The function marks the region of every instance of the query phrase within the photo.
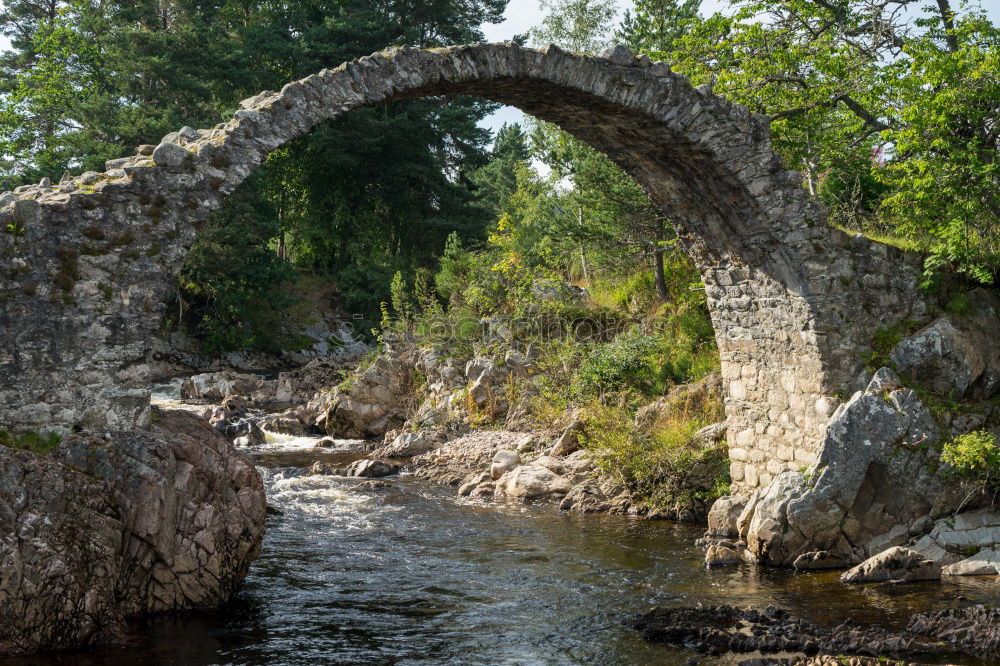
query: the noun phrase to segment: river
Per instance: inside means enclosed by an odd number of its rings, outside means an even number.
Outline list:
[[[1000,588],[993,578],[890,586],[842,586],[834,573],[803,574],[746,567],[708,571],[701,566],[703,553],[693,545],[702,528],[616,516],[565,514],[550,506],[489,505],[456,497],[454,491],[407,476],[390,479],[385,487],[333,476],[300,476],[296,470],[318,459],[341,463],[359,455],[311,449],[311,440],[270,435],[270,442],[254,454],[266,484],[269,504],[282,513],[270,516],[262,550],[240,592],[230,604],[216,611],[187,613],[138,622],[128,645],[0,661],[1,666],[108,666],[122,664],[180,665],[471,664],[683,664],[693,657],[701,664],[733,664],[747,656],[714,658],[646,643],[622,621],[652,605],[732,604],[764,607],[772,604],[819,623],[837,623],[845,619],[901,626],[912,612],[974,602],[1000,603]]]

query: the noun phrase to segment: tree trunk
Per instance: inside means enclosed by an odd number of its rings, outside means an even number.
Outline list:
[[[946,42],[949,52],[953,53],[958,50],[958,42],[954,32],[954,13],[951,8],[949,0],[937,0],[938,7],[941,15]]]
[[[582,241],[581,241],[579,246],[581,261],[583,276],[584,280],[589,287],[591,286],[590,282],[588,265],[585,251],[585,247]],[[581,229],[583,228],[583,216],[582,207],[578,207],[578,223]]]
[[[665,279],[663,255],[666,249],[662,247],[656,247],[654,251],[654,265],[655,283],[657,295],[661,302],[666,302],[669,297],[666,286]]]

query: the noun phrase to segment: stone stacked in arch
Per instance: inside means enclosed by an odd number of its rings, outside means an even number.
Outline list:
[[[823,208],[803,190],[798,172],[786,170],[772,150],[766,122],[658,63],[616,47],[598,58],[571,54],[552,46],[537,51],[511,44],[483,44],[436,49],[389,49],[247,99],[232,120],[209,130],[184,129],[166,136],[158,146],[141,146],[136,156],[108,162],[105,173],[89,172],[54,185],[46,182],[0,196],[0,252],[0,426],[15,430],[130,429],[149,422],[147,351],[164,318],[164,303],[202,221],[275,149],[351,109],[409,97],[462,94],[503,102],[557,125],[605,153],[635,179],[671,220],[703,276],[722,360],[733,480],[738,488],[762,487],[783,470],[799,469],[814,462],[830,416],[842,398],[860,387],[861,354],[875,329],[925,312],[916,287],[919,259],[830,228]]]

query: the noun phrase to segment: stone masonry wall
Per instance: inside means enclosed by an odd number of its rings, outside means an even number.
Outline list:
[[[160,326],[165,299],[202,222],[275,148],[352,109],[397,98],[452,94],[474,95],[512,105],[556,124],[604,152],[636,179],[671,219],[703,275],[723,362],[734,482],[747,488],[764,484],[779,471],[804,467],[815,458],[828,418],[842,398],[856,388],[862,353],[875,329],[921,313],[925,306],[916,288],[920,260],[829,228],[824,209],[803,190],[798,173],[786,170],[772,151],[766,121],[673,73],[667,63],[653,63],[618,46],[598,58],[565,53],[553,46],[537,51],[510,44],[485,44],[428,50],[394,49],[369,56],[245,100],[233,119],[208,130],[183,129],[164,137],[158,146],[139,146],[136,156],[110,161],[104,173],[88,172],[56,184],[45,182],[0,195],[0,427],[22,430],[131,428],[149,421],[147,351]]]

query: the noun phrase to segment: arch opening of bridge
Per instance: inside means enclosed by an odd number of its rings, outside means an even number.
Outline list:
[[[800,469],[814,461],[829,418],[840,400],[856,387],[863,352],[874,328],[919,314],[923,301],[912,297],[919,272],[916,259],[828,227],[824,209],[803,190],[798,172],[786,170],[772,150],[766,121],[690,83],[667,66],[614,48],[599,58],[565,53],[552,46],[540,51],[509,44],[485,44],[437,49],[391,49],[247,99],[232,120],[207,131],[186,128],[128,158],[112,161],[104,174],[88,173],[54,186],[31,186],[0,198],[0,226],[11,224],[22,233],[3,235],[5,305],[0,324],[9,346],[0,356],[0,426],[12,429],[130,429],[149,420],[148,350],[163,317],[164,302],[202,221],[275,149],[351,109],[403,98],[440,95],[469,95],[507,104],[553,123],[606,154],[640,184],[654,202],[666,212],[702,274],[722,362],[733,479],[737,487],[757,488],[785,469]]]

